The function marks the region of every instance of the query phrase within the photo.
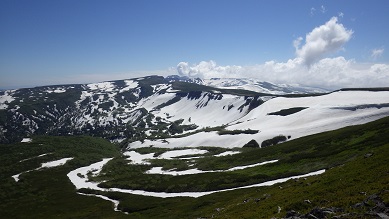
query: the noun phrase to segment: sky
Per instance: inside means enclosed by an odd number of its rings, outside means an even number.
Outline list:
[[[221,77],[228,78],[254,78],[275,83],[298,84],[333,89],[344,87],[376,87],[389,86],[389,10],[389,0],[359,1],[309,0],[288,1],[284,0],[106,0],[0,0],[0,88],[6,89],[58,84],[87,83],[139,77],[147,75],[160,75],[165,76],[174,74],[205,78]]]

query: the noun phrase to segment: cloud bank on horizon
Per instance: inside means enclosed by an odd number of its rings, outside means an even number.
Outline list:
[[[258,78],[262,80],[277,83],[298,84],[307,86],[320,87],[330,89],[335,89],[345,87],[367,87],[388,86],[389,82],[389,64],[367,63],[359,63],[352,59],[348,60],[342,56],[332,56],[345,49],[344,46],[352,37],[354,32],[348,29],[338,22],[338,17],[333,17],[328,21],[305,35],[305,42],[303,37],[299,37],[293,41],[296,57],[285,62],[279,62],[272,60],[264,63],[251,66],[223,66],[217,65],[215,61],[201,61],[200,63],[191,65],[187,62],[181,62],[177,65],[176,69],[179,75],[191,77],[210,78],[234,78],[245,77]],[[384,48],[371,50],[371,57],[375,59],[384,53]]]

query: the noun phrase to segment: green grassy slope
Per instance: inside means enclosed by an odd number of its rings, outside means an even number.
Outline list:
[[[74,186],[67,177],[67,173],[79,167],[87,165],[98,161],[105,157],[114,157],[120,154],[116,146],[102,139],[89,137],[34,137],[32,143],[20,143],[5,145],[0,145],[0,218],[121,218],[125,214],[112,211],[112,203],[97,198],[78,195]],[[69,161],[63,166],[35,171],[29,172],[21,175],[18,183],[11,176],[22,172],[40,167],[41,163],[59,159],[67,157],[74,157],[74,159]],[[34,157],[46,153],[52,153],[45,156],[39,157]],[[33,158],[22,162],[20,160]]]
[[[187,162],[182,160],[151,160],[152,166],[161,166],[166,170],[174,168],[181,170],[196,168],[203,170],[213,170],[228,169],[233,167],[253,164],[276,159],[280,161],[276,163],[231,172],[205,173],[193,175],[182,175],[180,176],[142,174],[151,167],[142,165],[126,165],[127,161],[123,158],[117,158],[104,168],[104,175],[98,178],[107,182],[101,184],[105,187],[117,187],[129,189],[144,189],[148,191],[167,192],[176,192],[193,191],[193,192],[218,190],[248,185],[291,176],[304,174],[321,169],[328,169],[342,164],[351,160],[360,155],[363,151],[367,151],[379,146],[384,142],[388,142],[387,137],[389,133],[387,126],[387,118],[377,122],[361,126],[356,126],[338,130],[305,137],[274,146],[258,149],[239,149],[243,152],[232,156],[220,157],[205,156],[205,158],[197,159],[193,166],[189,167]]]
[[[285,217],[288,211],[293,210],[304,214],[315,208],[341,208],[331,216],[353,213],[347,217],[376,218],[365,214],[373,207],[365,206],[356,209],[352,206],[365,200],[370,195],[378,193],[385,203],[389,203],[389,140],[389,117],[363,125],[348,127],[333,131],[309,136],[262,149],[241,149],[242,153],[229,156],[216,158],[209,156],[198,160],[195,167],[205,170],[220,169],[227,169],[234,166],[251,164],[272,159],[280,159],[277,163],[251,168],[230,173],[214,173],[175,177],[146,175],[141,173],[148,168],[144,166],[127,165],[116,146],[100,139],[85,137],[36,137],[32,143],[0,145],[0,214],[2,218],[176,218],[260,218]],[[239,185],[244,185],[313,171],[326,168],[325,174],[304,179],[292,180],[274,186],[236,190],[227,192],[216,193],[198,198],[159,198],[109,192],[97,192],[120,201],[119,208],[129,215],[113,211],[112,203],[98,198],[78,195],[66,175],[70,171],[97,161],[104,157],[115,157],[103,171],[115,170],[111,173],[111,180],[106,184],[128,185],[139,185],[152,190],[163,191],[177,191],[189,189],[211,190]],[[76,157],[63,166],[22,174],[19,182],[15,182],[11,176],[20,172],[39,167],[40,163],[65,157]],[[19,163],[18,161],[48,152],[52,154]],[[174,165],[173,161],[164,162],[156,161],[155,165]],[[182,169],[189,168],[178,162]],[[95,191],[82,190],[86,193]],[[278,207],[282,208],[278,214]]]
[[[271,164],[272,168],[288,169],[285,171],[294,173],[307,172],[327,167],[327,172],[319,176],[296,180],[292,180],[275,186],[237,190],[229,192],[218,193],[198,198],[172,198],[164,199],[149,197],[142,197],[130,195],[110,194],[122,201],[119,207],[126,211],[130,211],[133,218],[155,218],[159,216],[163,218],[195,218],[199,217],[234,218],[261,218],[284,217],[288,211],[293,210],[306,213],[317,207],[335,207],[343,209],[335,214],[340,215],[350,213],[361,214],[354,217],[370,218],[364,214],[368,211],[367,207],[355,209],[351,206],[363,201],[370,195],[382,192],[381,196],[387,204],[389,200],[389,193],[384,191],[389,190],[389,138],[389,117],[364,125],[349,127],[338,130],[310,136],[267,148],[254,150],[224,158],[224,166],[243,159],[250,161],[277,156],[281,159],[279,163]],[[221,179],[214,175],[207,180],[214,181]],[[259,167],[258,171],[266,171],[265,167]],[[242,174],[253,171],[249,169],[240,173]],[[374,154],[366,159],[365,154]],[[278,214],[278,206],[282,208]],[[214,165],[221,164],[215,161]],[[303,200],[309,200],[309,203]]]

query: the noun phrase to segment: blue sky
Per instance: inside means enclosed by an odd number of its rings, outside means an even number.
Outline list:
[[[150,74],[179,74],[204,77],[253,77],[280,83],[296,83],[314,86],[330,87],[355,86],[382,86],[389,83],[389,57],[386,50],[389,44],[389,2],[385,0],[361,1],[301,0],[297,1],[215,0],[118,0],[110,1],[88,0],[33,0],[1,0],[0,8],[0,88],[14,88],[53,84],[74,83],[83,83],[137,77]],[[337,43],[321,48],[314,47],[322,41],[333,42],[337,37],[342,39]],[[308,42],[308,33],[314,33],[319,36]],[[332,25],[333,29],[325,30]]]

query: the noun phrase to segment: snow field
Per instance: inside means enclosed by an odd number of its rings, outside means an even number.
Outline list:
[[[144,108],[148,111],[150,111],[152,110],[156,107],[172,99],[176,96],[175,93],[168,93],[160,94],[156,93],[151,96],[145,99],[140,100],[137,107],[135,109]]]
[[[376,108],[374,107],[354,110],[356,111],[342,109],[342,107],[349,107],[372,104],[385,104],[389,103],[389,92],[385,91],[378,92],[362,91],[340,91],[326,95],[311,97],[287,98],[281,97],[273,98],[251,111],[246,115],[235,112],[230,116],[229,112],[224,110],[219,109],[229,102],[224,102],[217,107],[217,100],[202,110],[195,107],[195,102],[187,100],[182,100],[178,103],[168,107],[163,108],[160,112],[168,112],[174,115],[174,118],[185,118],[185,123],[189,117],[193,123],[212,127],[217,125],[226,124],[231,124],[225,129],[230,130],[243,130],[250,129],[260,131],[256,134],[224,135],[218,135],[217,132],[203,132],[180,138],[168,138],[164,140],[145,140],[143,144],[139,141],[129,143],[129,148],[147,147],[151,145],[164,148],[209,146],[215,146],[228,148],[241,147],[254,138],[260,144],[265,140],[272,138],[279,135],[291,136],[292,139],[327,131],[333,130],[347,126],[367,123],[384,117],[389,115],[389,107]],[[269,115],[267,114],[284,109],[288,109],[293,107],[308,107],[301,111],[287,116]]]
[[[242,110],[242,114],[237,108],[242,105],[246,102],[243,97],[238,97],[230,95],[223,95],[223,98],[221,100],[217,100],[213,99],[208,102],[208,96],[204,97],[204,93],[202,93],[202,98],[195,100],[191,100],[185,97],[175,104],[162,108],[160,112],[163,113],[167,113],[173,116],[172,121],[180,119],[184,119],[184,124],[195,124],[199,126],[199,128],[207,127],[220,126],[224,124],[227,124],[242,117],[247,107]],[[228,111],[228,106],[232,106],[231,105],[235,106]],[[189,123],[189,117],[191,121]]]
[[[261,81],[257,79],[251,78],[213,78],[211,79],[203,79],[204,85],[221,88],[232,89],[241,89],[253,91],[262,93],[277,94],[285,94],[282,88],[285,88],[289,90],[293,90],[292,94],[293,93],[299,93],[303,92],[308,93],[320,93],[327,92],[326,90],[318,88],[307,87],[303,87],[297,84],[292,85],[292,84],[288,85],[284,84],[275,84],[268,82]],[[263,84],[267,84],[267,86],[272,86],[273,89],[266,88]]]

